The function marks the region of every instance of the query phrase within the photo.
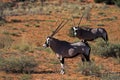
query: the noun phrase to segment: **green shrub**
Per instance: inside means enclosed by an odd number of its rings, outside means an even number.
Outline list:
[[[101,40],[97,42],[96,45],[93,46],[92,44],[92,53],[95,54],[102,56],[109,57],[116,57],[114,58],[120,57],[120,44],[116,44],[108,43],[107,44],[102,40]]]
[[[12,46],[13,49],[18,50],[21,52],[34,52],[34,49],[37,47],[35,45],[31,43],[31,44],[26,41],[22,40],[22,41],[13,45]]]
[[[103,74],[101,77],[101,80],[120,80],[120,75],[115,73],[116,74],[112,73],[114,74],[110,73],[105,73],[107,74]]]
[[[104,67],[100,65],[96,65],[93,61],[92,63],[86,63],[88,62],[84,63],[82,66],[80,62],[78,65],[78,67],[77,71],[82,73],[84,75],[89,76],[90,75],[101,76],[100,73],[101,75],[101,71],[103,68]]]
[[[117,6],[120,7],[120,0],[116,0],[114,1]]]
[[[11,56],[6,58],[2,58],[1,56],[0,65],[0,69],[7,72],[17,72],[20,73],[18,72],[23,73],[29,73],[35,70],[33,69],[36,67],[37,67],[38,64],[37,63],[33,57],[21,55],[22,56]]]

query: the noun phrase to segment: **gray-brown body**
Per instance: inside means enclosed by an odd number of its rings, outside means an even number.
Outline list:
[[[82,39],[86,41],[92,41],[96,39],[101,37],[102,38],[107,42],[108,40],[108,36],[106,30],[103,28],[93,28],[83,27],[85,28],[77,27],[73,27],[74,29],[73,28],[75,36],[79,38],[80,39]]]
[[[64,74],[64,58],[72,58],[76,56],[81,54],[82,58],[81,58],[84,63],[85,59],[86,61],[90,61],[90,51],[91,49],[88,43],[80,42],[73,43],[69,43],[69,42],[56,39],[52,37],[48,37],[44,45],[42,46],[46,47],[50,47],[56,54],[59,60],[60,60],[62,70],[61,68],[61,74]]]
[[[64,58],[68,58],[77,56],[79,54],[83,54],[87,56],[88,55],[89,57],[89,52],[90,48],[87,43],[87,46],[85,43],[81,42],[71,43],[64,41],[59,40],[54,38],[51,38],[50,41],[50,48],[57,54],[58,54]]]

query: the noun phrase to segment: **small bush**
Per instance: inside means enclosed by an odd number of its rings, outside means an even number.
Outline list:
[[[116,57],[114,58],[120,57],[120,44],[116,44],[108,43],[107,44],[102,40],[99,41],[95,44],[97,45],[92,46],[92,51],[93,53],[101,56],[110,57]]]
[[[10,48],[13,42],[13,40],[10,36],[6,35],[5,36],[1,36],[0,39],[0,48],[2,49],[3,48],[7,49]]]
[[[23,73],[29,73],[35,70],[33,69],[36,67],[37,67],[38,64],[37,63],[33,57],[27,56],[21,55],[23,56],[15,57],[17,56],[12,56],[5,58],[1,58],[0,63],[0,69],[7,72],[17,72],[20,73],[18,72]]]
[[[120,80],[120,75],[118,74],[116,74],[112,73],[114,74],[109,73],[105,73],[107,74],[103,74],[101,77],[101,80]]]
[[[19,51],[23,52],[30,51],[28,52],[33,52],[34,51],[34,47],[29,44],[25,44],[27,43],[23,44],[19,44],[13,45],[13,49],[19,50]]]
[[[30,43],[26,40],[25,40],[24,36],[23,39],[18,43],[12,45],[12,48],[16,50],[19,50],[21,52],[34,52],[34,49],[37,47],[32,43]]]
[[[101,72],[101,70],[104,68],[100,65],[97,66],[97,64],[96,66],[94,62],[90,63],[86,63],[88,62],[84,63],[82,66],[80,62],[80,64],[78,64],[78,69],[76,70],[82,73],[82,74],[87,76],[91,75],[100,76]]]

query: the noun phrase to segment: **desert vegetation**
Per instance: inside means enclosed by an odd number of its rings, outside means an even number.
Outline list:
[[[120,10],[119,5],[120,7],[120,1],[118,0],[87,0],[87,2],[84,0],[14,0],[16,1],[8,0],[4,0],[6,1],[0,0],[0,56],[0,80],[119,80],[120,78],[120,38],[119,33],[120,35],[120,15],[119,17]],[[83,64],[80,58],[81,57],[77,57],[72,59],[65,59],[65,64],[66,74],[62,75],[59,73],[60,67],[60,63],[53,51],[49,48],[45,49],[42,46],[45,41],[46,37],[53,31],[54,31],[57,26],[62,20],[66,20],[69,19],[69,22],[55,35],[55,39],[56,38],[70,42],[76,42],[80,41],[80,40],[76,38],[70,30],[73,25],[77,26],[80,19],[83,14],[84,14],[83,18],[80,24],[80,26],[84,27],[88,27],[97,28],[101,27],[105,28],[108,33],[109,40],[107,43],[100,39],[88,42],[91,48],[90,59],[91,57],[91,63],[86,62]]]

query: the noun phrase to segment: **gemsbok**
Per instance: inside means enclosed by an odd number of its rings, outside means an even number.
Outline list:
[[[72,27],[73,31],[73,33],[77,38],[81,39],[85,42],[88,41],[92,41],[98,38],[100,38],[105,39],[103,40],[107,42],[108,40],[108,35],[105,29],[103,28],[96,28],[82,27]]]
[[[98,38],[100,38],[104,39],[104,42],[105,40],[107,44],[108,39],[108,35],[106,30],[103,28],[95,28],[85,27],[81,27],[80,24],[84,15],[83,13],[82,17],[81,17],[79,22],[77,26],[75,26],[75,23],[73,19],[74,25],[71,29],[71,31],[72,31],[74,36],[80,39],[82,39],[83,42],[90,41],[92,41]]]
[[[66,41],[60,40],[52,37],[68,22],[68,19],[66,22],[62,21],[58,26],[54,32],[49,36],[47,38],[44,44],[43,45],[46,49],[46,47],[50,47],[56,55],[60,61],[61,66],[61,70],[60,73],[63,74],[65,73],[64,66],[64,59],[67,58],[72,58],[78,56],[79,55],[83,56],[81,57],[82,61],[82,62],[86,61],[90,62],[90,51],[91,49],[88,43],[80,42],[71,43]]]

